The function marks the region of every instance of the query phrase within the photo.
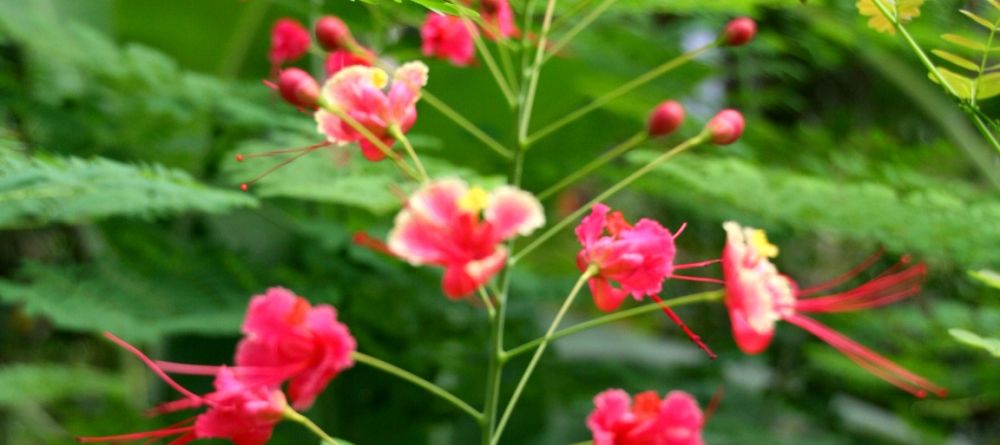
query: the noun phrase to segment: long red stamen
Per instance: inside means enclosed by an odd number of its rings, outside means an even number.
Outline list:
[[[810,318],[796,314],[785,317],[785,320],[811,333],[832,346],[860,366],[880,378],[922,399],[929,392],[944,398],[947,394],[947,390],[907,370],[828,327]]]
[[[391,251],[386,243],[369,235],[365,231],[360,231],[353,234],[352,241],[358,246],[367,248],[373,251],[393,257],[397,256]]]
[[[883,256],[884,249],[880,248],[862,262],[847,272],[832,279],[809,288],[800,290],[799,293],[800,296],[806,296],[827,290],[833,288],[842,284],[870,267]]]
[[[147,410],[147,415],[151,417],[162,414],[196,408],[203,404],[203,400],[181,399],[160,404]]]
[[[220,366],[202,365],[187,364],[158,360],[154,362],[165,372],[173,374],[196,375],[204,375],[213,376],[217,374],[221,367]]]
[[[673,233],[672,238],[676,239],[678,237],[683,233],[687,226],[687,222],[683,222],[680,227]]]
[[[142,361],[159,377],[166,383],[186,397],[193,399],[200,400],[199,396],[184,388],[168,376],[157,364],[138,349],[119,338],[109,332],[105,332],[104,336],[121,347],[134,355]]]
[[[197,434],[193,431],[192,431],[184,435],[175,439],[166,445],[186,445],[191,442],[197,439]]]
[[[707,266],[713,264],[720,263],[722,259],[712,259],[714,260],[709,260],[697,262],[674,265],[673,270],[680,270],[693,268],[697,268]]]
[[[290,149],[286,152],[297,152],[299,153],[287,159],[283,160],[259,174],[250,180],[240,185],[241,190],[247,191],[250,186],[268,175],[306,155],[318,149],[333,144],[328,141],[298,149]],[[246,155],[237,155],[237,159],[254,157],[267,156],[281,153],[287,151],[279,150],[270,152]]]
[[[694,343],[707,354],[710,359],[715,360],[717,357],[701,339],[700,336],[693,332],[680,318],[659,296],[654,294],[650,296],[653,300],[659,304],[663,311],[674,323],[680,327],[693,343]]]
[[[723,280],[713,278],[692,276],[684,275],[672,274],[667,278],[673,279],[677,279],[689,281],[702,282],[721,284],[725,284]]]
[[[112,442],[133,441],[143,439],[167,437],[180,434],[189,433],[193,433],[195,426],[187,426],[176,428],[167,428],[151,431],[142,432],[108,436],[90,437],[79,437],[75,439],[81,443],[91,443]]]
[[[238,161],[255,158],[268,157],[282,154],[297,153],[304,151],[309,151],[332,145],[332,142],[324,141],[310,146],[273,150],[247,154],[237,154],[236,159]]]
[[[845,292],[824,296],[797,300],[795,304],[796,310],[807,312],[844,312],[882,306],[907,298],[919,292],[927,269],[924,264],[918,264],[905,270],[887,275],[882,275],[851,290]]]
[[[725,385],[720,384],[710,400],[704,412],[703,417],[702,426],[708,423],[708,422],[717,410],[725,394]]]

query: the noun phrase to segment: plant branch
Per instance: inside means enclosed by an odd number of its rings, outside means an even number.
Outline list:
[[[377,358],[355,351],[352,355],[354,360],[385,372],[401,379],[409,382],[452,404],[475,419],[477,422],[481,422],[483,418],[483,414],[473,408],[468,404],[456,396],[448,392],[442,388],[410,372]]]
[[[422,99],[436,109],[442,114],[454,121],[457,125],[482,142],[488,147],[503,157],[509,159],[513,157],[510,150],[505,147],[474,124],[435,96],[426,91],[422,91]]]
[[[423,183],[429,182],[430,179],[424,166],[411,143],[406,135],[397,125],[394,124],[389,127],[389,133],[403,144],[404,148],[408,155],[412,160]]]
[[[646,131],[641,131],[593,160],[555,184],[538,194],[538,199],[543,200],[577,181],[595,170],[606,163],[614,159],[647,140],[648,136]]]
[[[324,431],[307,417],[296,411],[289,406],[286,406],[282,413],[284,418],[302,425],[322,440],[330,445],[337,445],[340,443]]]
[[[518,141],[524,147],[530,145],[527,136],[528,131],[539,79],[552,21],[556,0],[548,0],[533,64],[529,73],[528,86],[523,98],[523,106],[518,124]]]
[[[581,21],[576,24],[551,46],[548,51],[543,62],[547,61],[555,54],[562,50],[579,33],[585,29],[601,15],[605,11],[614,4],[616,0],[605,0],[588,13]]]

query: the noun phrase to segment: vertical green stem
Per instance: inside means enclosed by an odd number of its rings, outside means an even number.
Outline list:
[[[543,200],[566,187],[574,183],[606,163],[616,158],[646,140],[648,136],[646,131],[641,131],[600,156],[569,175],[557,183],[551,186],[544,191],[538,194],[538,199]]]
[[[518,140],[523,145],[529,145],[527,136],[541,68],[545,53],[550,29],[555,6],[557,0],[548,0],[538,43],[533,64],[529,74],[528,87],[525,93],[523,106],[518,127]]]
[[[298,423],[308,429],[325,443],[324,445],[338,445],[339,443],[308,418],[288,406],[286,406],[283,412],[283,417],[288,420]]]
[[[502,323],[504,308],[503,302],[498,302],[500,309],[499,314],[495,312],[489,314],[490,333],[488,353],[488,361],[486,387],[484,402],[483,416],[481,420],[481,445],[489,445],[493,435],[499,396],[500,382],[502,375],[502,365],[500,358],[502,351]]]
[[[599,271],[595,265],[590,265],[579,278],[560,308],[545,334],[535,353],[521,377],[512,395],[496,428],[491,445],[497,444],[510,417],[524,389],[555,331],[558,327],[563,317],[588,279],[594,276]]]

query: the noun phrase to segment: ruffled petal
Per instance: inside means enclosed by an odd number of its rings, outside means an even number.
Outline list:
[[[588,285],[591,291],[595,304],[601,311],[608,312],[613,311],[619,307],[628,293],[622,290],[614,288],[607,279],[600,277],[596,277],[588,280]]]
[[[396,216],[394,226],[388,237],[387,246],[392,253],[414,265],[431,264],[441,264],[447,259],[450,247],[448,239],[442,237],[439,231],[439,226],[428,224],[425,219],[417,218],[411,210],[405,209]]]
[[[407,209],[413,212],[415,216],[428,224],[441,228],[448,228],[463,211],[458,204],[459,200],[468,192],[468,188],[464,181],[454,178],[438,180],[424,186],[413,194],[407,202]]]
[[[582,219],[582,220],[575,230],[578,239],[583,246],[585,250],[589,250],[596,241],[603,234],[606,217],[609,209],[606,205],[598,203],[593,206],[590,214]]]
[[[484,218],[491,223],[499,238],[506,239],[517,234],[524,236],[530,235],[536,229],[544,225],[545,221],[544,211],[540,202],[530,193],[512,186],[502,186],[493,190],[489,197],[488,204],[484,211]]]

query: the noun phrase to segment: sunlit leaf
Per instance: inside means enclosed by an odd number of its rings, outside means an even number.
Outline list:
[[[965,37],[955,34],[948,33],[940,35],[942,39],[954,44],[973,50],[981,52],[986,50],[986,46],[981,43]]]
[[[977,80],[976,91],[977,99],[985,99],[1000,95],[1000,72],[995,72],[993,73],[989,73],[982,76]]]
[[[968,272],[973,278],[993,288],[1000,289],[1000,273],[992,270],[982,269],[984,270],[977,270]]]
[[[988,20],[970,11],[964,9],[959,11],[961,13],[977,23],[981,25],[991,31],[995,29],[995,25]]]
[[[974,62],[963,57],[950,52],[935,49],[931,52],[939,57],[960,67],[971,71],[977,73],[979,72],[979,66]]]
[[[1000,339],[990,338],[985,338],[966,330],[954,328],[948,331],[950,335],[960,342],[970,346],[985,350],[995,357],[1000,358]]]
[[[967,99],[971,97],[972,93],[972,80],[966,77],[944,68],[939,67],[938,70],[955,92],[958,97],[962,99]],[[935,83],[939,83],[937,77],[932,73],[928,73],[929,78]]]

